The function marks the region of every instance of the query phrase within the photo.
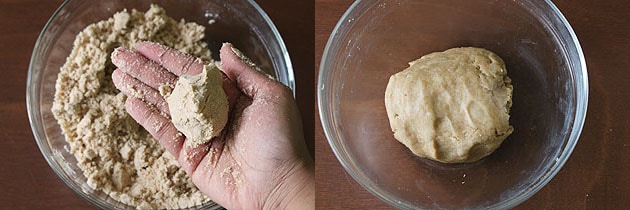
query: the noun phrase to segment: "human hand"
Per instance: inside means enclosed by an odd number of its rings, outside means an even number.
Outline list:
[[[112,73],[112,78],[117,88],[127,95],[126,108],[129,114],[160,142],[162,146],[176,158],[198,188],[214,201],[229,209],[314,209],[314,169],[313,162],[306,149],[301,121],[290,90],[280,83],[253,69],[235,54],[231,44],[224,44],[220,51],[222,69],[225,74],[223,86],[230,104],[230,118],[221,135],[207,143],[193,148],[184,145],[185,138],[171,123],[167,104],[157,90],[163,84],[174,86],[179,75],[192,75],[200,73],[204,64],[191,56],[155,43],[144,42],[136,44],[136,52],[125,49],[117,49],[112,56],[112,62],[119,68]]]

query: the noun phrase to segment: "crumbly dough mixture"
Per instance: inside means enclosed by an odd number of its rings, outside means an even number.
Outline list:
[[[511,80],[507,75],[506,67],[502,59],[486,49],[467,47],[465,48],[455,48],[426,55],[410,63],[410,67],[398,73],[391,76],[385,93],[385,103],[392,130],[396,139],[405,145],[418,156],[427,158],[446,163],[463,163],[477,161],[493,152],[514,129],[509,124],[509,110],[512,104],[512,89]]]
[[[204,66],[202,73],[195,75],[184,75],[179,78],[172,93],[166,93],[165,97],[168,104],[174,126],[186,136],[186,145],[192,147],[196,147],[202,144],[206,143],[219,134],[224,127],[228,119],[228,112],[229,110],[227,97],[222,87],[222,78],[219,67],[212,63]]]
[[[205,27],[192,23],[188,23],[183,20],[177,21],[167,16],[164,9],[152,4],[150,9],[145,13],[134,10],[130,12],[126,10],[120,11],[110,18],[90,25],[78,34],[73,44],[73,48],[58,76],[52,111],[59,124],[66,139],[70,146],[69,150],[76,158],[91,188],[101,190],[120,202],[144,209],[167,208],[183,208],[201,204],[209,200],[193,184],[190,179],[180,167],[175,158],[163,149],[155,139],[126,113],[124,105],[126,96],[116,89],[111,79],[111,74],[115,68],[109,58],[114,48],[121,46],[133,49],[136,43],[142,41],[151,41],[158,42],[201,58],[206,61],[211,61],[210,52],[203,40]]]

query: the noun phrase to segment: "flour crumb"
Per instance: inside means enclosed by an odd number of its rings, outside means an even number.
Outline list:
[[[206,12],[204,13],[204,17],[208,18],[208,25],[211,25],[215,23],[219,16],[220,15],[216,13]]]
[[[209,151],[207,157],[208,155],[208,160],[206,164],[206,168],[209,168],[210,165],[212,168],[216,168],[218,162],[217,157],[218,149],[214,148],[216,147],[211,147]]]
[[[161,84],[158,89],[161,96],[165,98],[169,97],[171,94],[173,90],[173,87],[171,85],[167,84]]]
[[[174,136],[172,140],[171,139],[171,143],[173,143],[177,141],[178,139],[179,141],[179,138],[183,137],[183,134],[181,132],[177,132]]]
[[[130,91],[131,96],[134,96],[132,97],[137,98],[143,101],[145,100],[144,93],[142,91],[136,90],[138,89],[134,86],[128,84],[126,88]]]
[[[230,165],[222,170],[220,174],[220,176],[224,181],[224,185],[233,192],[236,192],[242,184],[242,180],[240,170],[240,165]],[[232,196],[236,194],[231,192]]]

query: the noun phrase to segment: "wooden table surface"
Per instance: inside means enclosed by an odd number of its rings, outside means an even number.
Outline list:
[[[630,121],[630,112],[627,105],[630,101],[630,76],[628,68],[630,64],[630,12],[630,2],[614,0],[592,1],[586,0],[553,0],[568,20],[577,34],[587,60],[590,87],[588,111],[582,135],[571,157],[563,168],[547,186],[515,209],[624,209],[630,206]],[[392,209],[387,204],[372,195],[361,187],[346,173],[333,154],[325,139],[318,115],[315,128],[316,148],[316,179],[317,186],[316,203],[317,209]],[[351,0],[316,0],[315,15],[315,57],[318,65],[329,35],[337,21],[352,2]]]
[[[40,32],[53,13],[63,1],[59,0],[0,0],[0,69],[3,73],[0,77],[0,138],[3,142],[0,147],[0,209],[91,209],[95,208],[65,185],[50,168],[39,151],[29,125],[26,108],[25,94],[28,66],[34,45]],[[278,28],[288,48],[293,64],[296,79],[297,101],[304,123],[306,140],[312,152],[314,143],[314,98],[314,34],[313,21],[314,5],[292,0],[257,1]]]
[[[516,209],[618,209],[630,205],[630,178],[625,174],[630,174],[630,118],[627,104],[630,97],[630,77],[626,70],[630,63],[630,4],[623,1],[608,0],[598,1],[576,0],[555,0],[556,4],[572,25],[582,45],[586,57],[590,81],[590,90],[588,114],[582,135],[570,159],[559,173],[548,185]],[[26,112],[25,98],[26,76],[31,53],[37,37],[45,23],[62,1],[14,0],[0,0],[0,68],[3,73],[0,84],[0,137],[4,142],[0,149],[0,209],[85,209],[94,208],[71,190],[57,177],[47,164],[38,149],[31,131]],[[310,1],[274,0],[276,1],[258,1],[277,26],[286,43],[293,62],[297,85],[297,101],[302,114],[307,140],[311,148],[315,147],[317,192],[316,204],[318,209],[392,209],[388,205],[372,195],[361,187],[346,173],[332,153],[325,139],[315,107],[314,85],[318,66],[326,41],[338,19],[353,1],[347,0],[316,0],[314,4]]]

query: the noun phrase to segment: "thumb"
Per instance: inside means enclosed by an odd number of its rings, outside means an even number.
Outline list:
[[[277,89],[288,89],[288,88],[274,79],[269,75],[261,71],[256,70],[255,64],[241,53],[238,49],[234,48],[231,43],[224,43],[220,51],[220,56],[222,69],[230,80],[236,83],[237,88],[241,90],[246,95],[253,99],[270,96],[269,94],[277,93]]]

